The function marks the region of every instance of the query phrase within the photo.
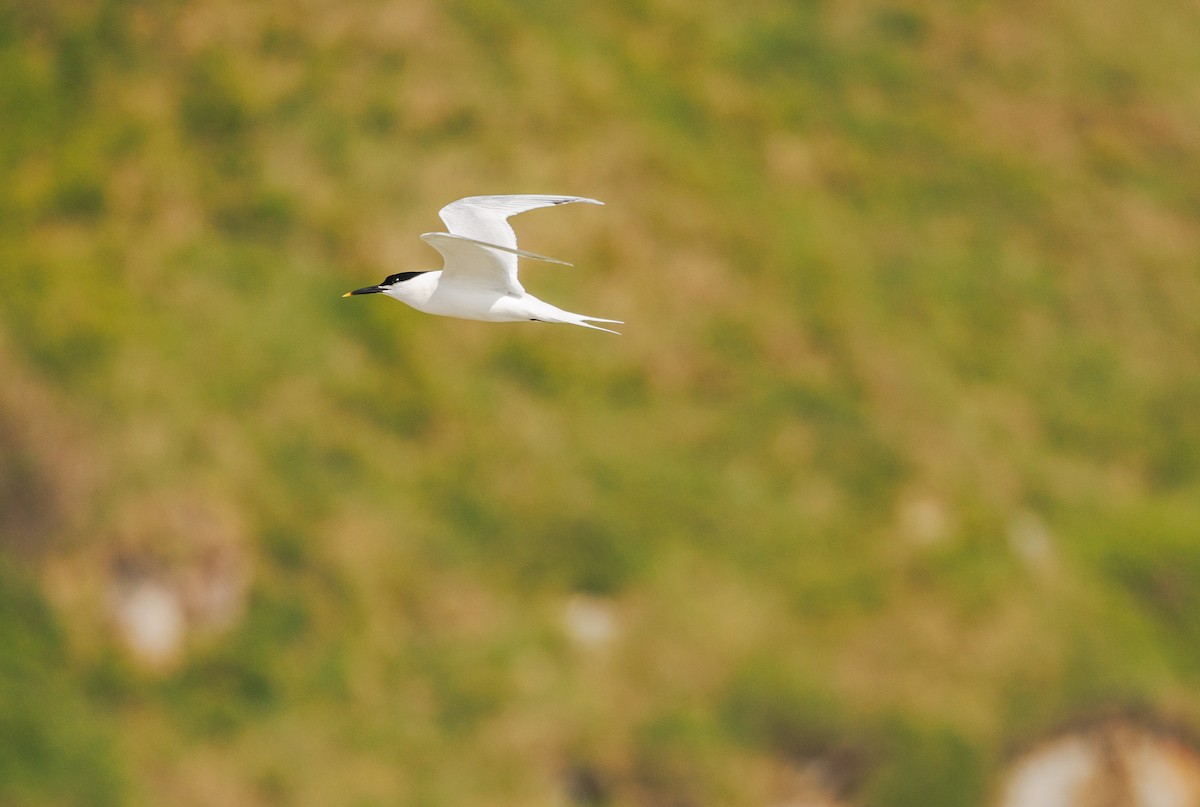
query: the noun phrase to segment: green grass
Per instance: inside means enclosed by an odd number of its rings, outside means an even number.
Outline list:
[[[80,692],[80,670],[72,670],[72,656],[66,648],[65,637],[53,614],[16,568],[6,564],[0,568],[0,597],[4,618],[0,629],[5,649],[0,665],[0,779],[0,796],[5,802],[33,805],[117,805],[126,789],[115,752],[114,733],[108,723],[109,714]]]
[[[0,632],[24,652],[0,654],[0,801],[34,804],[597,804],[753,804],[790,798],[768,771],[822,759],[849,803],[878,807],[981,804],[1009,750],[1077,717],[1121,708],[1195,726],[1200,558],[1194,550],[1200,441],[1199,159],[1191,135],[1200,125],[1194,9],[1058,2],[1044,8],[760,1],[743,4],[491,2],[135,3],[0,3],[0,566]],[[384,300],[339,297],[392,271],[435,265],[417,234],[440,227],[435,210],[461,195],[506,192],[578,192],[609,204],[522,217],[521,243],[578,267],[527,266],[524,285],[565,307],[629,321],[623,336],[433,319]],[[194,632],[178,665],[152,673],[128,658],[107,615],[117,560],[131,555],[178,581],[227,556],[247,575],[245,600],[232,625]],[[566,635],[563,613],[576,594],[600,599],[616,621],[612,646],[588,649]],[[1021,554],[1029,529],[1045,537],[1044,556]]]

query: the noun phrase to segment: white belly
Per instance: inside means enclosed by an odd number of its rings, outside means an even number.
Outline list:
[[[422,303],[413,305],[418,309],[431,314],[468,319],[499,322],[518,321],[533,319],[540,301],[528,295],[519,298],[506,294],[488,290],[455,288],[451,289],[439,288]]]

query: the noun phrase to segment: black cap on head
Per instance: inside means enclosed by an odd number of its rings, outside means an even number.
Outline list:
[[[423,271],[409,271],[390,275],[379,285],[384,286],[388,286],[403,282],[426,272]]]
[[[358,295],[378,293],[384,292],[386,288],[411,279],[412,278],[425,273],[424,271],[412,271],[393,274],[386,277],[382,283],[378,285],[361,288],[353,291],[347,292],[343,297]]]

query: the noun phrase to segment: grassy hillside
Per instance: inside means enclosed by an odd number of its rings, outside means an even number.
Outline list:
[[[630,3],[456,1],[0,2],[0,647],[0,802],[27,805],[763,805],[792,799],[793,768],[815,762],[847,802],[872,807],[984,804],[1010,751],[1060,723],[1115,708],[1200,728],[1200,98],[1200,12],[1193,4],[856,2]],[[608,203],[529,213],[515,222],[524,246],[577,264],[524,266],[524,285],[565,308],[628,321],[622,337],[546,325],[503,326],[426,317],[388,300],[339,294],[438,258],[417,236],[440,227],[436,209],[465,194],[580,193]],[[166,597],[187,638],[147,664],[122,641],[122,604],[150,590]]]

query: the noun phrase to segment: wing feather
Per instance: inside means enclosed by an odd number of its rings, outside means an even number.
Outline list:
[[[488,244],[446,233],[425,233],[420,238],[440,252],[444,260],[442,279],[441,283],[497,291],[508,294],[520,295],[525,292],[517,278],[517,256],[510,251],[497,249]]]
[[[541,195],[498,195],[469,197],[452,202],[440,210],[439,214],[450,233],[494,245],[515,249],[517,245],[516,234],[506,220],[511,216],[538,208],[577,202],[603,204],[596,200],[582,197]]]
[[[426,233],[420,237],[440,252],[444,257],[443,281],[519,295],[525,293],[517,277],[517,255],[557,263],[566,262],[518,249],[516,236],[507,219],[511,216],[533,209],[577,202],[604,204],[596,200],[582,197],[539,195],[501,195],[468,197],[448,204],[438,212],[450,233]]]
[[[442,235],[501,252],[536,260],[567,266],[574,266],[571,263],[558,259],[521,249],[502,246],[481,241],[463,236],[447,233],[425,234],[428,235]]]

